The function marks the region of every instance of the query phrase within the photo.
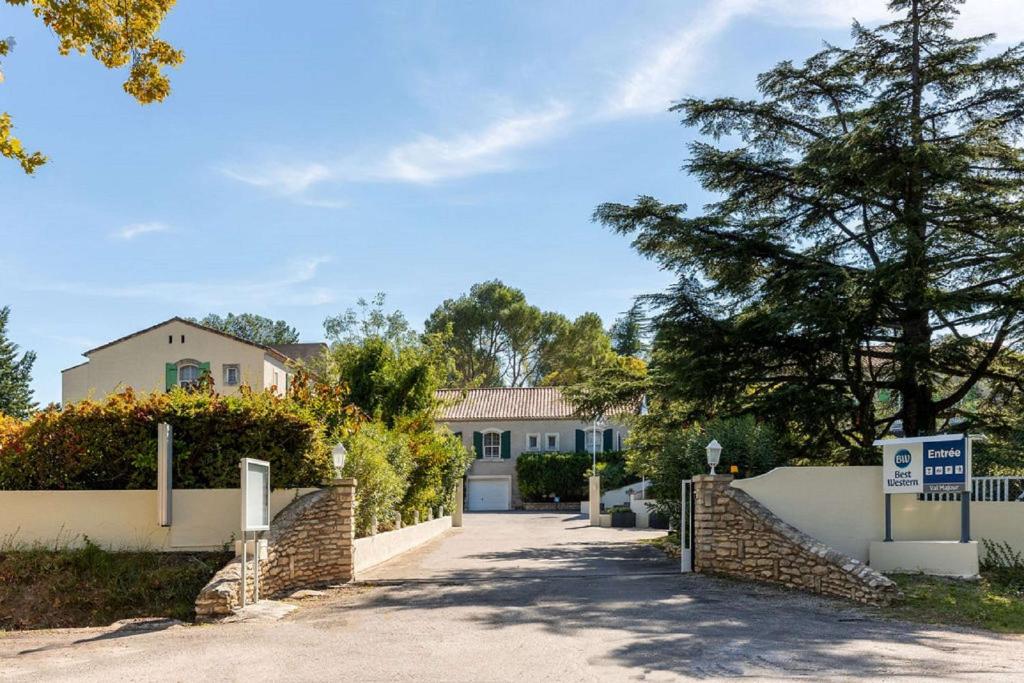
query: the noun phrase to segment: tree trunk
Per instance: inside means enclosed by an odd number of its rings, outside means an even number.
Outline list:
[[[931,342],[930,313],[926,299],[928,271],[926,239],[926,223],[923,210],[924,199],[923,176],[920,159],[923,146],[923,123],[921,117],[922,92],[919,0],[914,0],[911,7],[912,35],[911,57],[910,154],[904,205],[905,234],[906,244],[902,276],[905,295],[900,323],[900,338],[896,345],[896,352],[900,362],[898,380],[902,401],[903,432],[907,437],[934,432],[936,424],[933,403],[930,371],[931,357]]]

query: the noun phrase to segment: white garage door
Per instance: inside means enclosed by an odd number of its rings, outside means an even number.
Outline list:
[[[470,478],[468,482],[467,508],[471,511],[502,510],[510,510],[510,481],[506,478]]]

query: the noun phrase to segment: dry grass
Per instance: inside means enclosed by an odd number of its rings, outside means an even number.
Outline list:
[[[109,552],[87,541],[82,548],[35,548],[0,549],[0,630],[93,626],[106,625],[121,619],[137,617],[165,617],[186,620],[194,619],[193,603],[198,592],[230,556],[222,552],[192,553],[170,553],[141,551]]]

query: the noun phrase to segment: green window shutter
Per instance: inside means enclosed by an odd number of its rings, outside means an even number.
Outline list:
[[[511,459],[511,431],[505,431],[501,433],[500,449],[500,457],[503,459]]]
[[[475,455],[477,459],[481,459],[483,456],[483,437],[482,433],[478,432],[473,432],[473,443],[474,447]]]
[[[584,430],[577,429],[575,432],[575,451],[578,453],[582,453],[586,452],[585,435]]]
[[[614,450],[614,429],[607,429],[603,431],[603,452],[609,452]]]
[[[200,376],[211,373],[211,366],[210,362],[201,362],[199,365],[200,372]]]
[[[173,363],[165,363],[165,390],[170,391],[172,387],[177,386],[177,366]]]

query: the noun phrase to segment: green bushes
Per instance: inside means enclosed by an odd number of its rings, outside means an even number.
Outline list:
[[[390,528],[395,512],[400,512],[406,524],[411,522],[416,511],[425,519],[428,510],[443,506],[449,510],[453,509],[455,484],[468,467],[471,457],[459,440],[445,430],[435,427],[431,420],[400,419],[393,429],[378,421],[364,424],[347,442],[348,455],[343,474],[357,478],[356,530],[359,537],[367,534],[375,517],[381,530]]]
[[[755,476],[785,463],[785,444],[774,429],[750,416],[712,420],[705,423],[676,427],[665,423],[664,418],[653,414],[640,419],[630,438],[631,448],[627,464],[629,469],[650,479],[652,483],[647,496],[657,500],[658,511],[668,515],[670,520],[678,520],[680,516],[681,481],[697,474],[707,473],[706,446],[713,439],[717,439],[723,448],[718,473],[729,473],[731,466],[735,465],[739,476]]]
[[[552,493],[564,501],[584,501],[588,495],[587,479],[592,465],[592,455],[587,453],[565,452],[552,453],[524,452],[517,457],[516,468],[520,493],[524,501],[533,502],[547,500]],[[624,454],[620,452],[598,453],[598,473],[602,478],[602,489],[607,490],[619,487],[638,480],[626,471]]]
[[[412,459],[407,438],[378,423],[372,423],[365,426],[351,438],[347,446],[348,453],[343,474],[357,479],[356,530],[359,536],[367,535],[374,517],[384,527],[389,526],[393,515],[404,498],[412,465]]]
[[[25,422],[7,419],[0,421],[0,489],[154,489],[156,481],[156,425],[162,421],[171,424],[174,431],[174,478],[176,488],[233,488],[239,486],[238,461],[244,457],[257,457],[270,461],[274,488],[318,485],[332,476],[333,468],[321,425],[300,403],[268,393],[243,391],[228,397],[205,392],[190,392],[177,389],[169,393],[138,396],[130,390],[108,396],[103,402],[84,401],[59,409],[46,409]]]
[[[271,484],[276,488],[318,486],[335,476],[329,448],[340,440],[350,450],[344,474],[357,479],[357,531],[365,535],[375,516],[385,529],[398,511],[410,523],[417,512],[425,519],[429,509],[454,508],[454,489],[473,458],[455,436],[434,424],[430,409],[371,420],[350,402],[346,384],[327,384],[300,372],[287,398],[245,389],[232,396],[220,396],[209,390],[187,391],[177,389],[165,394],[137,395],[129,389],[100,401],[84,401],[59,409],[46,409],[25,422],[0,415],[0,490],[151,489],[156,485],[157,423],[168,422],[174,430],[174,485],[178,488],[238,488],[240,458],[257,457],[271,462]]]

